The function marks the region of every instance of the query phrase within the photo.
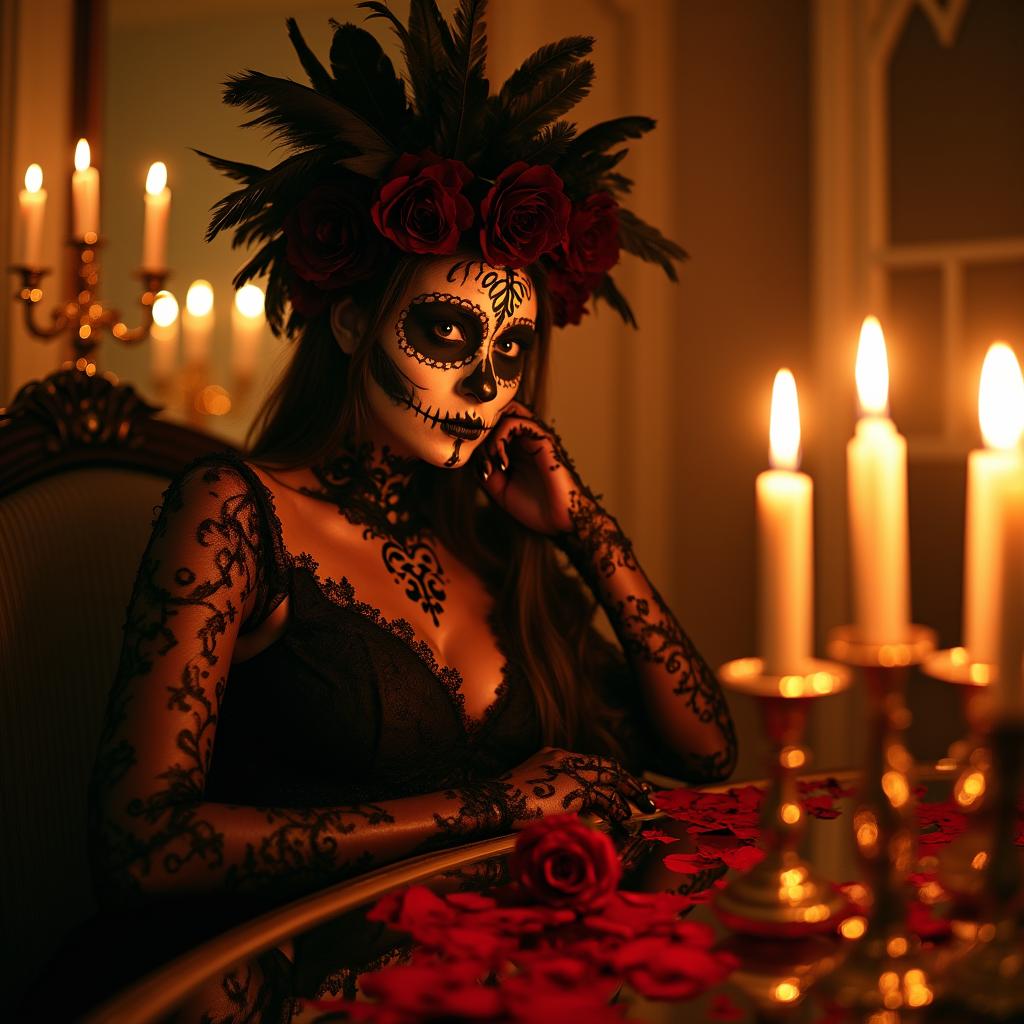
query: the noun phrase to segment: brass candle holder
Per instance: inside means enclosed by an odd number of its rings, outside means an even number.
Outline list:
[[[975,932],[976,944],[952,966],[950,994],[956,1001],[997,1019],[1016,1018],[1024,1011],[1024,940],[1019,927],[1024,872],[1021,863],[1022,851],[1016,846],[1017,806],[1024,779],[1024,719],[1018,714],[1001,716],[989,734],[992,763],[990,785],[984,806],[973,816],[975,820],[965,837],[967,849],[975,851],[972,868],[981,881],[980,903],[984,915]],[[965,854],[952,851],[954,863],[962,865]]]
[[[69,244],[77,250],[78,258],[76,266],[78,289],[74,297],[52,309],[48,326],[37,322],[36,311],[45,297],[41,285],[44,277],[51,272],[50,268],[15,265],[10,269],[21,276],[21,287],[14,296],[23,303],[25,325],[31,336],[44,341],[68,334],[75,357],[88,359],[98,345],[105,330],[123,344],[137,344],[148,337],[152,324],[152,307],[157,294],[163,287],[168,275],[166,270],[143,269],[137,272],[143,283],[143,291],[140,298],[143,314],[142,324],[129,328],[117,310],[105,307],[96,297],[99,281],[98,251],[102,245],[97,235],[91,232],[82,239],[74,239]]]
[[[915,866],[917,826],[911,774],[912,760],[903,739],[911,717],[903,699],[910,666],[921,664],[936,647],[935,631],[921,625],[911,625],[906,636],[893,643],[881,644],[865,641],[855,626],[842,626],[830,632],[827,648],[830,657],[862,671],[869,700],[869,738],[861,788],[858,793],[853,818],[856,847],[864,878],[871,895],[867,928],[842,965],[825,980],[825,987],[840,1006],[874,1012],[912,1010],[929,1004],[934,997],[934,980],[923,964],[919,941],[908,927],[907,876]]]
[[[811,701],[840,692],[849,686],[851,675],[844,666],[821,660],[806,661],[803,674],[774,675],[765,673],[759,657],[730,661],[719,670],[719,678],[725,687],[756,698],[772,750],[769,766],[770,783],[761,807],[761,825],[765,856],[761,862],[732,881],[715,899],[714,908],[727,927],[740,934],[771,937],[795,937],[829,929],[845,905],[845,899],[830,881],[819,878],[797,849],[806,823],[797,787],[797,775],[809,762],[809,753],[802,743]]]

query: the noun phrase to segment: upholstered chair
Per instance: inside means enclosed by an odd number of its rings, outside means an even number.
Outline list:
[[[93,912],[86,837],[86,792],[108,693],[115,674],[126,607],[137,568],[168,479],[194,457],[229,445],[201,433],[166,421],[130,387],[66,363],[65,369],[22,388],[8,408],[0,410],[0,923],[4,990],[16,995],[71,930]]]

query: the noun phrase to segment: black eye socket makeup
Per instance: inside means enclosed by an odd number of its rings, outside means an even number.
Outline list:
[[[480,307],[468,300],[454,295],[434,292],[416,296],[400,314],[395,329],[401,352],[428,366],[444,369],[455,369],[465,366],[473,359],[489,330],[487,315]]]
[[[499,385],[506,387],[513,387],[518,385],[526,359],[536,340],[536,332],[533,320],[526,318],[514,318],[507,329],[494,338],[491,347],[493,369]]]

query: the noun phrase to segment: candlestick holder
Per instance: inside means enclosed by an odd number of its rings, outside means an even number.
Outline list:
[[[809,762],[809,753],[802,743],[811,701],[840,692],[850,685],[850,673],[844,666],[822,660],[807,660],[803,674],[776,675],[763,672],[763,661],[757,657],[730,661],[718,671],[723,686],[756,698],[772,750],[769,766],[770,783],[761,807],[761,832],[766,855],[762,861],[730,883],[715,899],[714,909],[729,928],[740,934],[770,937],[795,937],[829,929],[845,905],[845,899],[830,881],[821,879],[797,851],[806,821],[797,786],[797,775]]]
[[[865,881],[871,894],[867,928],[842,965],[825,980],[825,987],[839,1006],[879,1012],[919,1008],[934,999],[934,980],[921,954],[920,942],[908,926],[907,879],[915,864],[917,827],[911,776],[912,760],[903,740],[911,719],[904,697],[909,668],[922,662],[935,648],[936,634],[925,626],[911,625],[906,636],[885,645],[866,641],[853,625],[831,630],[826,648],[831,658],[862,671],[869,701],[868,723],[869,737],[862,783],[857,795],[853,819],[856,848]]]
[[[44,277],[51,272],[50,268],[15,265],[10,269],[20,275],[22,284],[15,297],[23,303],[25,326],[32,337],[46,341],[68,334],[75,357],[88,359],[98,345],[105,329],[122,344],[136,344],[148,337],[152,322],[152,307],[157,294],[163,287],[168,275],[167,271],[143,269],[136,273],[144,283],[140,301],[144,318],[137,327],[128,327],[117,310],[105,307],[96,297],[99,280],[98,250],[102,247],[99,238],[91,231],[82,240],[74,239],[69,243],[79,254],[76,267],[78,290],[74,297],[51,309],[49,325],[37,323],[36,311],[45,296],[41,285]]]
[[[990,746],[992,758],[991,782],[986,803],[975,816],[973,827],[959,840],[968,840],[969,848],[978,848],[984,853],[984,860],[975,855],[974,870],[981,878],[981,902],[985,918],[976,931],[976,944],[952,966],[950,993],[953,998],[979,1012],[1001,1019],[1020,1014],[1024,1009],[1024,941],[1018,925],[1021,910],[1022,880],[1021,851],[1016,844],[1018,814],[1017,805],[1024,779],[1024,719],[1016,715],[1002,717],[990,732]]]

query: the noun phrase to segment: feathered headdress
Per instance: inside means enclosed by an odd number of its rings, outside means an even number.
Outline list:
[[[547,279],[555,324],[578,323],[588,298],[603,299],[635,327],[632,311],[609,273],[623,250],[660,265],[675,281],[674,261],[686,258],[682,249],[618,203],[633,183],[616,169],[627,152],[622,144],[654,128],[654,120],[640,116],[619,117],[581,131],[564,116],[589,92],[594,75],[591,37],[575,36],[539,48],[491,95],[485,73],[485,0],[461,0],[450,25],[440,14],[435,0],[412,0],[407,26],[381,0],[363,0],[368,19],[386,19],[400,40],[407,66],[404,82],[373,35],[361,27],[330,21],[333,31],[328,70],[307,45],[294,19],[287,19],[287,31],[311,86],[249,70],[226,81],[224,101],[256,113],[243,127],[261,126],[289,153],[270,170],[197,152],[241,186],[213,206],[206,240],[234,228],[233,246],[258,246],[234,279],[235,288],[266,274],[266,316],[275,335],[294,332],[344,294],[356,294],[404,253],[439,256],[471,244],[493,265],[540,268]]]

